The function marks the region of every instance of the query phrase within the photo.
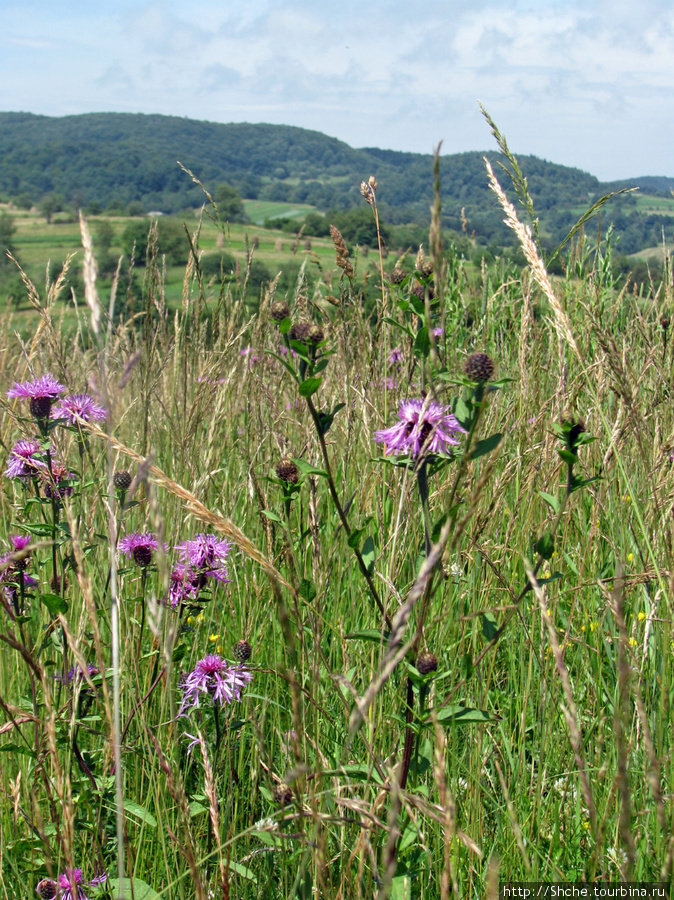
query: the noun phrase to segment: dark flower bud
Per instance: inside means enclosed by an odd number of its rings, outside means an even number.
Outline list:
[[[298,341],[302,343],[307,343],[307,339],[308,333],[311,328],[311,323],[304,321],[299,321],[292,324],[288,334],[289,339]]]
[[[241,662],[245,662],[250,659],[252,652],[252,648],[248,641],[244,640],[240,640],[235,644],[233,652],[236,659]]]
[[[313,324],[307,329],[306,338],[306,342],[312,345],[316,345],[320,343],[324,340],[324,333],[322,327],[317,324]]]
[[[488,354],[481,352],[477,352],[470,355],[466,360],[464,364],[464,372],[469,379],[479,384],[483,384],[490,380],[495,370],[495,366],[493,361]]]
[[[282,321],[290,316],[290,310],[288,304],[283,300],[275,300],[272,304],[270,310],[270,315],[273,321],[278,322]]]
[[[126,470],[121,470],[114,473],[113,478],[113,484],[115,488],[125,491],[129,488],[132,482],[132,475]]]
[[[402,283],[407,276],[407,274],[403,268],[397,266],[389,273],[389,282],[392,284],[398,284]]]
[[[29,405],[31,415],[36,419],[47,419],[50,414],[53,398],[46,396],[39,397],[31,397]]]
[[[416,663],[416,667],[419,673],[424,676],[436,671],[438,667],[438,662],[437,658],[433,653],[427,652],[423,652],[418,655]]]
[[[287,483],[297,484],[299,477],[299,471],[295,462],[289,458],[282,458],[277,464],[275,468],[276,473],[279,479]]]
[[[289,785],[284,782],[279,783],[274,785],[273,792],[273,796],[276,803],[281,806],[284,807],[288,805],[292,802],[293,798],[292,790]]]

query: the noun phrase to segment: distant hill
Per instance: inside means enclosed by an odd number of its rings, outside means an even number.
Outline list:
[[[177,211],[202,204],[204,193],[176,163],[180,160],[211,192],[219,183],[228,182],[245,198],[310,204],[322,210],[363,206],[359,183],[373,173],[378,178],[380,207],[388,222],[427,224],[432,196],[432,156],[371,148],[357,149],[320,133],[290,126],[212,123],[159,115],[100,113],[55,118],[24,113],[0,113],[0,197],[22,203],[37,203],[47,195],[59,195],[66,203],[94,210]],[[611,220],[622,236],[621,250],[628,253],[659,242],[663,226],[669,229],[674,213],[674,179],[648,177],[618,184],[605,184],[586,172],[523,155],[518,158],[529,184],[544,230],[550,242],[556,241],[592,201],[616,187],[639,185],[644,193],[662,198],[656,210],[643,210],[632,195],[613,202],[603,218],[606,226]],[[441,157],[444,225],[459,231],[462,226],[461,212],[464,208],[468,228],[482,243],[512,241],[486,182],[482,152],[471,152]],[[489,158],[498,162],[499,154],[488,152]]]

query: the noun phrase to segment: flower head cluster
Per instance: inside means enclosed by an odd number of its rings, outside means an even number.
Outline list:
[[[51,475],[48,474],[47,469],[41,470],[40,475],[44,483],[44,488],[45,496],[51,499],[53,497],[58,500],[71,495],[73,490],[73,482],[76,478],[75,474],[69,471],[57,460],[51,459]]]
[[[186,541],[176,547],[180,554],[180,560],[171,573],[170,601],[172,608],[176,608],[183,601],[196,600],[200,590],[206,585],[208,579],[214,579],[222,584],[230,581],[226,563],[231,546],[230,542],[219,538],[215,535],[201,533],[191,540]]]
[[[32,382],[15,382],[12,388],[7,392],[7,396],[12,399],[30,400],[30,413],[37,419],[48,419],[52,404],[66,388],[49,374],[40,377]]]
[[[150,565],[152,561],[153,553],[159,549],[159,543],[156,536],[151,533],[146,532],[142,533],[132,533],[124,536],[119,542],[118,547],[121,552],[134,561],[137,566],[144,568]]]
[[[391,427],[375,432],[375,440],[386,445],[386,454],[408,454],[414,458],[419,457],[421,453],[445,453],[451,446],[459,443],[456,435],[466,432],[455,417],[446,408],[435,402],[427,402],[420,399],[406,400],[401,404],[398,414],[399,421]]]
[[[31,542],[30,537],[23,535],[14,535],[10,537],[11,548],[9,552],[0,555],[0,587],[7,602],[13,605],[16,611],[17,605],[17,590],[22,579],[24,588],[30,588],[38,585],[37,580],[25,572],[31,556],[27,553],[21,554]]]
[[[198,661],[194,669],[181,680],[181,687],[184,693],[179,715],[185,715],[188,708],[199,708],[200,694],[208,694],[218,705],[231,704],[233,700],[240,700],[241,691],[253,678],[253,674],[242,665],[231,665],[217,655],[209,655]]]
[[[80,420],[85,422],[106,419],[106,410],[101,406],[87,393],[71,395],[61,399],[51,410],[51,417],[55,419],[63,419],[71,426],[76,425]]]
[[[43,449],[36,440],[19,440],[10,451],[7,467],[4,474],[11,479],[27,479],[36,477],[40,474],[40,470],[46,470],[46,464]]]
[[[100,875],[87,882],[83,882],[81,868],[77,868],[58,875],[57,881],[45,878],[40,881],[36,888],[36,892],[42,900],[72,900],[76,897],[80,900],[89,900],[83,889],[83,885],[94,887],[104,883],[107,878],[107,874]]]

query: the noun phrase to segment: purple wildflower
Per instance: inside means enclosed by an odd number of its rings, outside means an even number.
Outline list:
[[[59,900],[74,900],[75,896],[80,900],[89,900],[83,889],[83,885],[95,887],[105,882],[107,878],[107,874],[103,874],[94,878],[88,882],[83,882],[82,877],[82,868],[77,868],[58,875],[58,883],[59,891],[58,896]]]
[[[189,707],[193,708],[198,707],[200,694],[205,693],[211,696],[214,702],[221,705],[231,704],[233,700],[240,701],[240,692],[253,678],[253,674],[242,665],[231,665],[217,655],[209,655],[198,661],[195,667],[184,679],[181,685],[184,695],[178,716],[186,715],[185,710]]]
[[[451,446],[460,443],[454,435],[466,432],[458,421],[446,408],[435,402],[427,403],[419,398],[402,402],[398,413],[399,421],[391,427],[375,432],[375,440],[386,444],[386,454],[409,454],[415,459],[423,452],[438,453],[445,452]]]
[[[145,532],[146,533],[132,533],[124,536],[119,542],[118,547],[127,557],[132,558],[136,565],[142,568],[149,566],[152,561],[152,554],[159,549],[159,542],[154,534]]]
[[[75,680],[80,681],[83,677],[83,671],[79,665],[73,665],[66,672],[58,673],[53,676],[55,680],[64,685],[70,684]],[[93,664],[87,664],[87,674],[91,677],[98,675],[100,672],[99,668]]]
[[[70,472],[56,460],[51,459],[51,475],[48,475],[46,469],[40,472],[40,476],[44,482],[44,490],[45,496],[51,499],[53,495],[58,500],[71,495],[73,490],[72,483],[76,477],[74,473]]]
[[[33,440],[21,440],[14,445],[10,452],[7,467],[4,474],[11,479],[19,478],[24,479],[35,477],[39,474],[40,469],[46,469],[46,464],[43,458],[44,454],[42,448],[38,442]]]
[[[433,329],[434,336],[437,338],[442,336],[443,334],[444,336],[444,328],[443,328],[439,326]]]
[[[62,398],[52,410],[50,415],[55,419],[63,419],[71,426],[76,425],[80,420],[85,421],[103,420],[106,416],[106,410],[101,406],[88,394],[82,393]]]
[[[198,573],[189,571],[184,564],[177,564],[173,569],[170,576],[171,580],[169,591],[169,601],[172,609],[176,609],[182,602],[196,601],[203,578]]]
[[[6,393],[8,397],[30,401],[30,412],[36,419],[45,419],[49,416],[52,403],[66,388],[54,379],[52,375],[48,374],[40,377],[32,382],[15,382],[13,387]]]
[[[400,362],[403,358],[403,354],[401,348],[394,348],[390,353],[388,359],[388,364],[391,365]]]
[[[221,582],[230,582],[226,565],[227,557],[231,548],[231,542],[218,538],[215,534],[197,534],[193,540],[189,540],[175,547],[181,554],[181,561],[187,569],[208,577],[212,577]]]

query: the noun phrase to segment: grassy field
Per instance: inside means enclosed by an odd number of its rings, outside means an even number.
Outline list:
[[[461,260],[444,258],[436,233],[428,257],[408,260],[406,277],[386,280],[369,317],[340,243],[311,241],[324,273],[311,291],[301,277],[284,297],[268,286],[254,315],[234,282],[202,281],[192,260],[174,297],[164,288],[160,260],[144,272],[144,306],[108,321],[109,289],[83,272],[88,294],[72,329],[61,322],[58,284],[3,320],[1,433],[3,542],[0,680],[0,886],[3,898],[24,898],[76,883],[87,897],[170,898],[497,898],[499,881],[671,882],[674,859],[674,765],[671,736],[674,691],[672,614],[674,451],[671,278],[655,297],[614,290],[607,259],[577,243],[568,278],[550,284],[524,231],[519,231],[530,266],[518,275],[489,271],[476,283]],[[18,218],[17,247],[27,266],[44,270],[58,234],[64,254],[81,244],[77,227]],[[108,417],[74,424],[44,417],[47,373],[59,398],[87,391]],[[273,247],[278,236],[258,229],[260,258],[282,267],[294,257]],[[196,252],[215,253],[218,233],[205,222]],[[231,227],[226,248],[242,259],[244,228]],[[25,340],[14,335],[18,315]]]

